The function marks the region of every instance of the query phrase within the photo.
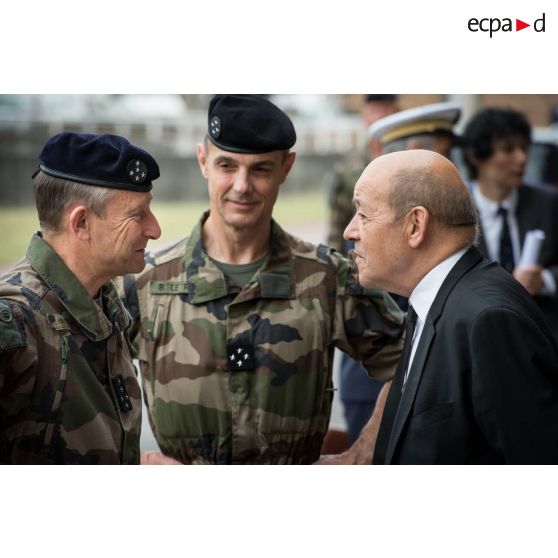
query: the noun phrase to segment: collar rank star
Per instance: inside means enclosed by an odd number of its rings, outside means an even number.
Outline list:
[[[232,343],[227,345],[227,355],[228,369],[230,372],[251,370],[254,369],[254,355],[253,346],[244,344],[234,344]]]
[[[127,166],[127,170],[128,176],[131,181],[135,183],[143,183],[147,178],[147,166],[143,162],[138,159],[130,161]]]

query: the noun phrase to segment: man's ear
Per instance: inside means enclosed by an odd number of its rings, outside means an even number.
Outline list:
[[[285,173],[285,177],[288,175],[295,161],[296,157],[296,153],[294,152],[289,152],[287,155],[285,160],[283,164],[283,168]]]
[[[202,174],[206,179],[208,178],[207,165],[207,155],[205,145],[201,143],[197,145],[197,158],[200,169]]]
[[[422,206],[415,206],[409,213],[406,218],[407,219],[406,226],[406,232],[410,248],[418,248],[424,243],[430,221],[430,216],[428,210]]]
[[[69,217],[69,227],[73,235],[80,240],[89,240],[90,236],[90,228],[91,224],[90,219],[90,210],[86,207],[82,205],[78,205],[71,210]]]

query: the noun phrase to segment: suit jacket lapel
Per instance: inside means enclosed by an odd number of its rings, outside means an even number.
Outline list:
[[[419,343],[414,357],[406,384],[404,388],[391,432],[390,438],[386,452],[386,464],[390,463],[396,446],[404,426],[411,411],[423,371],[425,362],[432,342],[435,336],[435,328],[429,316],[428,316],[423,327]]]
[[[402,432],[411,412],[418,390],[429,351],[436,334],[436,324],[443,310],[446,300],[457,283],[469,270],[477,265],[483,260],[483,256],[476,247],[471,247],[454,266],[442,284],[428,313],[411,367],[406,385],[402,395],[392,429],[386,453],[386,464],[391,463],[397,445],[400,440]]]

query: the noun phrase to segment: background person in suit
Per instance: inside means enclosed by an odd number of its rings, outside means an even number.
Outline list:
[[[477,231],[477,215],[471,196],[453,164],[443,157],[430,151],[416,150],[384,155],[369,165],[356,185],[354,196],[357,212],[344,234],[353,241],[361,286],[380,288],[409,297],[410,304],[406,343],[384,410],[374,454],[374,464],[435,464],[558,463],[558,348],[537,307],[522,286],[498,265],[485,259],[473,245]],[[370,461],[373,442],[366,443],[368,425],[357,443],[336,462],[362,462]]]
[[[483,254],[498,262],[506,269],[533,295],[554,335],[558,341],[558,305],[557,292],[558,270],[558,191],[529,186],[523,183],[530,142],[531,128],[525,116],[517,111],[490,107],[477,113],[467,125],[464,135],[466,150],[466,162],[473,182],[472,187],[473,197],[479,213],[481,231],[479,248]],[[517,268],[526,233],[534,229],[543,230],[546,236],[540,256],[539,265]]]

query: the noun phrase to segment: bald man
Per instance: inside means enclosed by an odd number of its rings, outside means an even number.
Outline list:
[[[378,288],[409,297],[410,304],[406,343],[384,409],[373,458],[374,464],[459,464],[558,463],[558,348],[538,308],[523,287],[498,265],[485,259],[474,246],[478,231],[477,216],[472,199],[453,164],[442,156],[430,151],[418,150],[388,154],[377,159],[368,166],[356,184],[354,198],[357,213],[345,231],[345,239],[355,241],[355,256],[361,286]],[[373,425],[369,424],[356,444],[343,457],[344,462],[370,462],[373,443]]]

